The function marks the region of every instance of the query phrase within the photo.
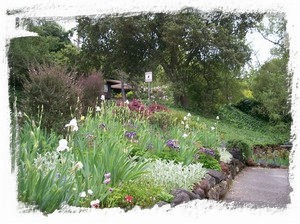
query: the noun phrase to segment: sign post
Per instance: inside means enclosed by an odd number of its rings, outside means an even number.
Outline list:
[[[152,81],[152,72],[145,72],[145,82],[149,83],[148,84],[148,100],[150,100],[150,91],[151,87],[150,84]]]

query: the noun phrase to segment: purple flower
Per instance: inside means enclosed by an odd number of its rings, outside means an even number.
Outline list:
[[[167,140],[166,145],[170,148],[175,149],[179,149],[179,145],[178,140],[169,139],[171,140]]]
[[[208,155],[215,156],[215,151],[211,149],[204,148],[200,148],[199,151]]]
[[[113,188],[109,188],[109,192],[113,192]]]
[[[135,138],[137,134],[135,133],[137,132],[132,132],[126,131],[125,134],[126,137],[130,139],[134,138],[134,136]]]

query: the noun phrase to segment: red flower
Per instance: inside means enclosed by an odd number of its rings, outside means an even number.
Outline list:
[[[129,195],[126,195],[125,198],[126,202],[132,203],[133,197]]]

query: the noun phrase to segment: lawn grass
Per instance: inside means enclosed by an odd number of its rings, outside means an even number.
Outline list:
[[[271,145],[282,144],[289,141],[290,137],[290,127],[288,127],[284,130],[280,129],[273,125],[267,122],[262,121],[244,113],[241,111],[231,106],[226,106],[221,108],[218,115],[219,119],[213,118],[205,117],[200,114],[192,113],[193,116],[198,117],[198,123],[203,126],[208,128],[215,127],[220,136],[221,142],[224,143],[231,140],[240,140],[246,143],[251,146],[258,145]],[[181,108],[172,108],[172,113],[181,114],[185,114],[189,112]]]

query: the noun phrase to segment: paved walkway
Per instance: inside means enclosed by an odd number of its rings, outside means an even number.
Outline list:
[[[291,190],[288,179],[288,169],[273,169],[254,167],[247,167],[234,179],[230,189],[223,200],[230,202],[234,201],[238,205],[245,205],[243,204],[251,205],[254,207],[280,207],[278,208],[286,207],[286,205],[290,203],[290,199],[289,194]]]

